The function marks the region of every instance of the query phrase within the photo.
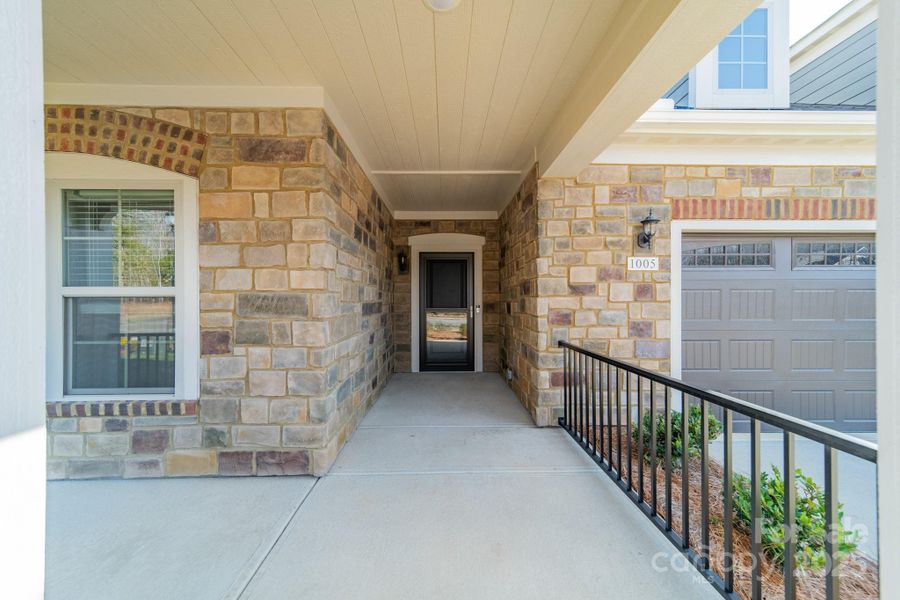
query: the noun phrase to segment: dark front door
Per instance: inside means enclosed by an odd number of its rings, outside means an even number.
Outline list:
[[[473,303],[473,253],[422,253],[420,259],[420,371],[450,370],[469,371],[474,370],[473,323],[474,318]]]

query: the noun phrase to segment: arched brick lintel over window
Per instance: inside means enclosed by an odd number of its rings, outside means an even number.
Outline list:
[[[154,118],[124,112],[107,107],[91,106],[49,105],[45,107],[45,151],[73,152],[118,158],[180,173],[198,178],[208,139],[207,134],[185,126]]]

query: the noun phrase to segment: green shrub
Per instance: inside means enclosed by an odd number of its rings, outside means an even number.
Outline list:
[[[821,569],[827,565],[824,549],[825,535],[825,499],[824,490],[798,468],[796,474],[797,492],[796,505],[797,545],[796,560],[798,567],[810,569]],[[778,468],[772,465],[772,474],[762,471],[760,482],[760,499],[762,519],[762,551],[780,568],[784,561],[784,481]],[[735,524],[749,534],[751,523],[751,480],[743,475],[735,474],[733,478],[733,503]],[[837,552],[839,558],[853,552],[856,548],[861,536],[854,530],[845,530],[841,524],[843,517],[842,504],[838,504],[839,522],[837,536]]]
[[[701,444],[701,410],[700,406],[695,405],[690,407],[688,419],[689,453],[692,457],[699,455]],[[673,463],[679,463],[682,455],[682,412],[672,412],[671,417],[672,446],[671,453]],[[665,459],[665,421],[663,415],[656,415],[655,423],[656,431],[656,453],[658,458]],[[641,430],[645,455],[649,456],[651,444],[651,413],[643,415]],[[715,440],[722,431],[721,423],[713,415],[707,413],[707,433],[709,442]],[[633,429],[633,434],[636,438],[639,434],[636,424]]]

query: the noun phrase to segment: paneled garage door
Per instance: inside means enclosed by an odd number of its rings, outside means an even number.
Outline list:
[[[871,237],[764,237],[745,238],[686,238],[682,246],[682,326],[683,336],[682,377],[693,385],[722,392],[843,431],[875,431],[875,247]]]

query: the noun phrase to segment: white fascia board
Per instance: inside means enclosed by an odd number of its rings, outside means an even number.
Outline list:
[[[610,146],[594,160],[595,164],[701,165],[821,165],[875,165],[876,143],[855,145],[834,143],[780,144],[767,143],[763,144],[693,143],[678,140],[665,143],[616,143]]]
[[[861,29],[878,18],[878,0],[852,0],[805,36],[793,44],[790,48],[790,69],[792,73],[802,68],[833,48]]]
[[[97,84],[67,83],[44,83],[45,102],[49,104],[88,104],[145,107],[197,107],[212,108],[219,107],[250,108],[284,107],[325,108],[325,95],[322,86],[213,86],[205,85],[189,86]]]
[[[793,135],[799,133],[838,135],[853,132],[875,136],[875,111],[799,111],[777,110],[702,110],[698,109],[676,110],[651,110],[642,115],[625,133],[683,133],[732,135],[732,134],[765,136],[783,134],[789,132]]]
[[[494,220],[498,218],[498,211],[395,211],[393,215],[396,220]]]

